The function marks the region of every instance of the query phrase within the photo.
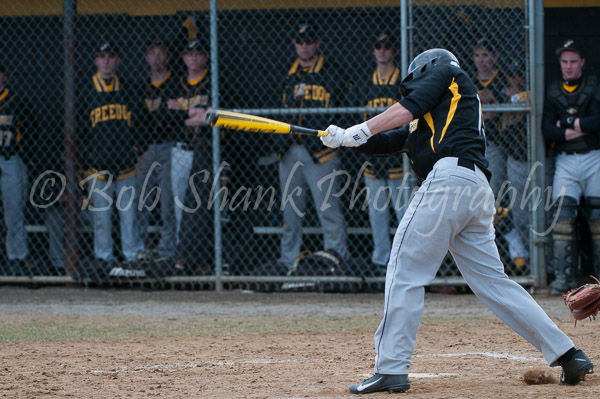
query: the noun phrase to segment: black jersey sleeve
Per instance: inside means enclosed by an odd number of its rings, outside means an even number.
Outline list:
[[[403,152],[407,152],[407,148],[406,143],[409,133],[408,125],[407,125],[400,128],[382,132],[373,136],[364,144],[355,148],[360,152],[369,155],[379,157],[383,157],[401,153]]]
[[[581,131],[599,136],[600,136],[600,88],[597,88],[594,98],[591,100],[588,111],[592,115],[581,117],[580,122]]]
[[[542,133],[545,140],[549,142],[565,142],[565,129],[556,125],[556,123],[560,118],[560,113],[555,103],[549,95],[550,90],[546,90],[546,97],[544,105],[542,121]]]
[[[410,111],[415,119],[420,118],[438,104],[441,97],[450,85],[450,68],[456,68],[451,66],[439,66],[416,78],[402,84],[405,92],[409,94],[400,100],[400,104],[409,111]]]

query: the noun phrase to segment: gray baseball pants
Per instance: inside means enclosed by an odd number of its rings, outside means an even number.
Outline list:
[[[300,252],[302,241],[302,227],[303,215],[306,211],[307,206],[307,186],[310,191],[323,231],[324,249],[335,249],[342,258],[348,257],[346,224],[342,212],[342,203],[340,198],[333,195],[338,192],[339,177],[334,180],[334,188],[328,193],[329,185],[327,181],[322,187],[318,186],[318,181],[331,175],[334,171],[341,169],[338,157],[333,158],[324,163],[315,163],[306,149],[303,145],[292,145],[288,151],[279,163],[279,172],[284,222],[281,243],[281,254],[280,261],[287,266],[292,266],[296,255]]]
[[[0,184],[2,192],[2,196],[4,215],[4,219],[7,231],[6,238],[6,250],[8,259],[24,259],[28,254],[27,235],[25,229],[25,223],[24,210],[28,181],[26,166],[18,155],[13,155],[8,160],[5,156],[0,156],[0,168],[1,172]]]
[[[170,142],[150,145],[142,158],[137,175],[137,187],[136,192],[138,196],[142,196],[141,201],[142,206],[138,215],[138,224],[142,240],[146,241],[148,234],[148,229],[151,209],[157,196],[157,189],[160,189],[160,217],[161,221],[160,232],[160,238],[157,250],[159,256],[170,257],[175,256],[177,223],[176,222],[171,180],[171,151],[173,144]],[[143,197],[147,197],[145,202]]]
[[[404,179],[385,179],[364,177],[365,186],[368,188],[368,206],[370,226],[372,230],[373,248],[371,260],[373,264],[384,266],[388,263],[391,247],[391,241],[389,228],[391,219],[390,208],[393,210],[399,222],[407,208],[403,200],[403,183]]]
[[[550,366],[556,366],[558,358],[573,346],[573,342],[558,328],[522,286],[507,277],[495,243],[492,219],[495,211],[493,194],[484,174],[475,166],[475,171],[457,165],[458,158],[447,157],[438,161],[413,198],[396,232],[387,269],[383,318],[374,336],[376,353],[374,371],[383,374],[407,374],[416,341],[416,336],[424,304],[424,287],[432,282],[440,265],[449,249],[463,277],[473,292],[485,305],[511,328],[541,351]]]

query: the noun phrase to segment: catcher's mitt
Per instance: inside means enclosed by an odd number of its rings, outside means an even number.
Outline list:
[[[578,320],[581,320],[589,317],[595,319],[595,317],[600,310],[600,282],[595,276],[589,276],[599,283],[597,284],[586,284],[578,288],[569,291],[563,295],[564,302],[569,308],[575,320],[575,326]]]

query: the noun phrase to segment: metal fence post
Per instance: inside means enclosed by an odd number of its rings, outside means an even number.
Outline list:
[[[75,45],[73,31],[76,13],[76,0],[63,0],[63,29],[64,51],[64,74],[65,84],[64,99],[65,103],[64,114],[64,165],[67,181],[65,192],[65,230],[64,234],[65,240],[65,266],[67,275],[72,276],[75,272],[77,266],[78,252],[77,244],[78,240],[77,227],[77,212],[76,201],[77,197],[76,178],[75,144],[76,136],[75,105],[76,101],[74,55]]]
[[[545,155],[544,142],[541,131],[541,116],[543,112],[544,90],[544,66],[543,55],[544,21],[543,2],[533,0],[529,2],[530,22],[529,40],[530,44],[530,58],[533,64],[530,70],[531,92],[531,97],[533,108],[531,113],[530,136],[530,148],[532,165],[537,164],[545,165]],[[546,230],[545,219],[545,208],[535,204],[532,195],[532,214],[533,234],[531,234],[531,259],[534,270],[537,286],[547,286],[547,275],[545,257],[545,247],[546,239],[538,234]],[[534,187],[539,187],[543,194],[546,186],[544,168],[537,167],[534,177]]]
[[[218,293],[223,290],[222,279],[223,266],[222,263],[222,234],[221,213],[220,204],[221,206],[220,190],[221,186],[220,177],[218,173],[220,165],[220,129],[216,126],[212,128],[213,162],[214,189],[216,194],[214,212],[214,230],[215,252],[215,274],[216,278],[215,289]],[[219,106],[218,65],[218,38],[217,15],[217,0],[211,0],[210,5],[210,36],[211,82],[211,92],[212,108],[217,110]]]

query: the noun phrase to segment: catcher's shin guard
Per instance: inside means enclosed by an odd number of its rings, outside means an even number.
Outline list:
[[[563,196],[562,206],[557,210],[558,216],[553,231],[553,248],[555,279],[550,285],[552,293],[556,295],[562,294],[570,288],[574,288],[578,285],[575,276],[575,268],[577,259],[575,249],[575,220],[577,209],[577,201],[571,197]]]
[[[594,271],[595,275],[600,278],[600,197],[587,197],[586,200],[589,210],[589,225],[592,237],[592,248]]]

